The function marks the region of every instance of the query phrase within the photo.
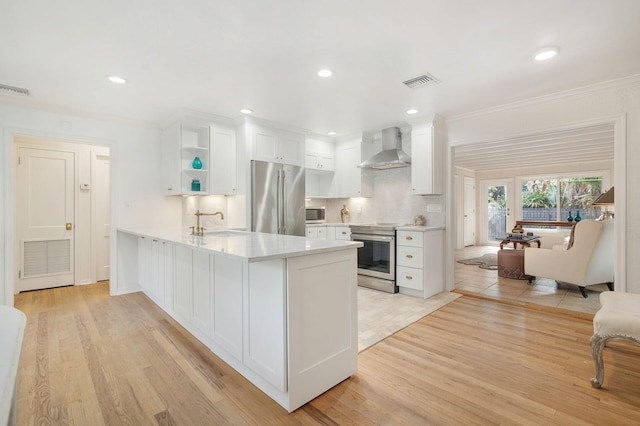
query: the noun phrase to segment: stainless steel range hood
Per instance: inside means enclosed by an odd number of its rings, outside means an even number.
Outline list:
[[[410,166],[411,162],[410,156],[403,151],[402,149],[401,133],[399,127],[393,127],[391,128],[383,129],[381,133],[382,143],[382,151],[374,155],[374,156],[358,165],[358,167],[363,168],[386,169]]]

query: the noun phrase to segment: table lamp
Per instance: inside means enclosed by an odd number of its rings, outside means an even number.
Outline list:
[[[602,210],[601,216],[595,220],[606,220],[614,218],[614,213],[608,210],[609,206],[614,206],[614,187],[612,186],[609,190],[601,194],[590,206],[600,206],[604,207]]]

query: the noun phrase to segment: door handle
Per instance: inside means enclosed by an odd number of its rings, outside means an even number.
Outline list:
[[[67,224],[65,226],[66,230],[70,231],[68,230],[72,230],[72,223],[66,223]]]

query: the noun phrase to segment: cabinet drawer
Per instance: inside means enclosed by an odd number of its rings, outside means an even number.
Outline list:
[[[397,245],[417,247],[423,247],[423,239],[424,235],[422,232],[414,231],[397,231]]]
[[[400,266],[397,268],[396,275],[397,285],[403,287],[409,288],[417,290],[423,290],[423,270],[421,269]]]
[[[335,239],[338,240],[349,240],[351,239],[351,235],[350,228],[346,226],[337,226],[339,227],[335,227]]]
[[[403,266],[423,269],[423,249],[417,247],[397,246],[397,254],[396,261],[398,265]]]

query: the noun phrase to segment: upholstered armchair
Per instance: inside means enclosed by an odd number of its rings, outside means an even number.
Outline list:
[[[573,284],[578,285],[583,297],[587,297],[585,287],[589,285],[606,283],[610,290],[613,290],[614,260],[614,220],[597,221],[593,220],[582,220],[575,226],[573,238],[568,249],[564,246],[555,246],[551,249],[525,248],[524,268],[526,274],[533,277],[529,279],[529,283],[536,277],[542,277]]]

